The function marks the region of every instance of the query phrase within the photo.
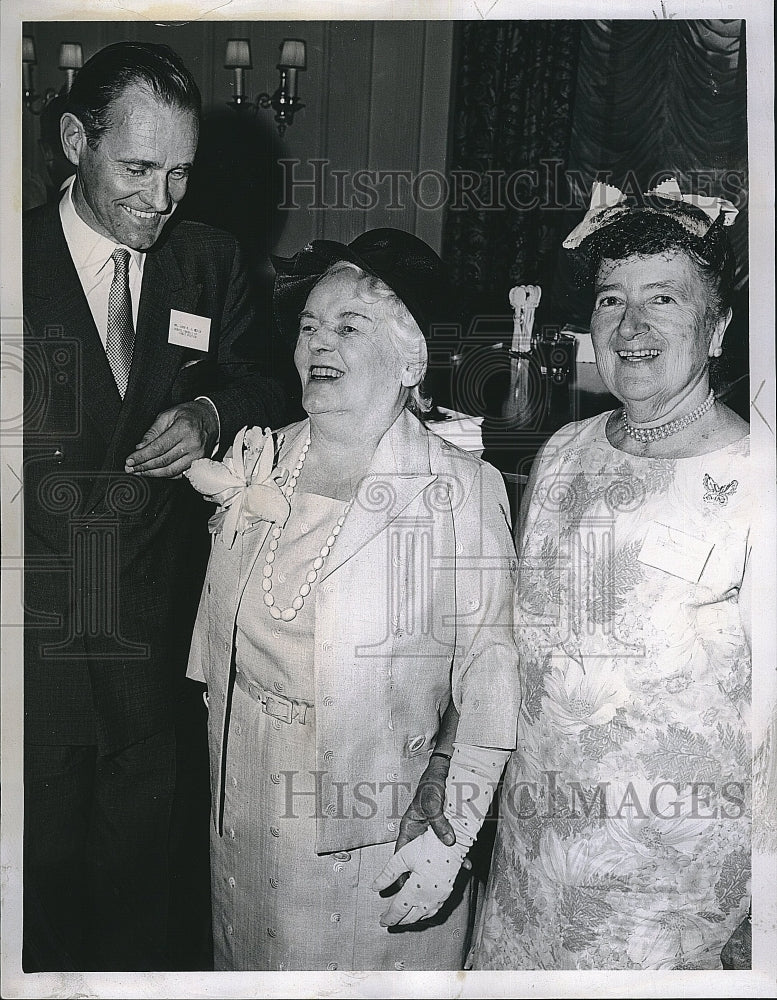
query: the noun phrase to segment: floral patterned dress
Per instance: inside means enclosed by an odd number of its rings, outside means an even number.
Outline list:
[[[748,471],[749,437],[703,456],[681,459],[639,459],[611,447],[604,434],[608,413],[561,429],[547,444],[540,459],[524,528],[516,622],[525,693],[518,742],[505,773],[493,861],[468,966],[480,969],[720,969],[720,949],[748,911],[750,867],[750,656],[737,602],[751,543],[749,527],[753,501]]]

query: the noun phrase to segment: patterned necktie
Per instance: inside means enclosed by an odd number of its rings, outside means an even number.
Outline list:
[[[130,254],[127,249],[119,247],[113,252],[114,274],[109,293],[106,353],[119,392],[123,400],[126,390],[130,371],[135,333],[132,316],[132,307],[129,284],[129,268]]]

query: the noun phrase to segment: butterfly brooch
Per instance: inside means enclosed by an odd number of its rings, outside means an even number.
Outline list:
[[[738,485],[738,481],[734,480],[720,487],[709,474],[705,473],[703,480],[703,484],[706,491],[703,498],[705,502],[712,503],[716,502],[722,506],[728,505],[729,497],[737,491]]]

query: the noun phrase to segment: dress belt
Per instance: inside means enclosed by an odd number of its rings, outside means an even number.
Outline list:
[[[240,670],[236,667],[235,683],[244,693],[261,704],[262,712],[289,724],[295,720],[304,726],[307,711],[313,707],[311,703],[289,698],[263,688],[247,678]]]

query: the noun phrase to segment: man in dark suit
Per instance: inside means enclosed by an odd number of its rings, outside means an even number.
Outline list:
[[[77,174],[59,203],[34,210],[24,219],[25,409],[25,705],[24,970],[144,970],[168,967],[169,831],[176,784],[175,719],[207,547],[206,508],[180,475],[195,459],[225,450],[242,425],[278,425],[282,418],[282,393],[276,383],[259,375],[257,332],[237,243],[229,235],[196,223],[170,221],[185,191],[197,144],[201,95],[182,61],[166,46],[120,43],[99,51],[77,74],[61,124],[62,145]],[[179,762],[178,773],[204,764],[206,759]]]

